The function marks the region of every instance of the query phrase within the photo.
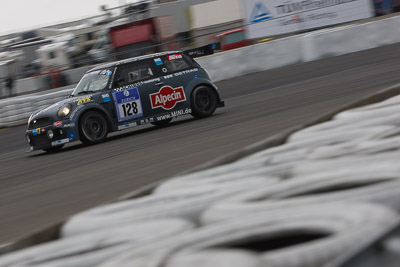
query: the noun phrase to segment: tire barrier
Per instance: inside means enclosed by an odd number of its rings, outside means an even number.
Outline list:
[[[258,179],[261,181],[263,186],[269,186],[277,183],[280,181],[280,177],[269,176],[265,176],[261,170],[251,170],[245,166],[234,166],[230,165],[228,166],[222,166],[218,168],[215,168],[205,172],[188,175],[180,177],[174,177],[164,182],[154,190],[154,194],[160,195],[161,194],[175,192],[173,193],[186,192],[194,192],[215,189],[221,190],[225,188],[233,187],[237,187],[239,188],[245,186],[250,182],[242,177],[251,177],[251,180]],[[233,167],[237,170],[233,173],[226,173],[227,169],[232,170]],[[209,172],[212,175],[208,175]]]
[[[380,203],[396,210],[400,211],[400,168],[397,162],[400,155],[400,130],[398,116],[392,115],[398,113],[400,97],[394,97],[385,101],[371,105],[342,112],[334,116],[334,120],[301,130],[291,135],[285,144],[265,150],[238,161],[237,165],[244,166],[249,165],[252,169],[257,168],[264,171],[264,175],[274,175],[281,178],[281,182],[267,188],[263,188],[247,193],[235,196],[212,206],[204,213],[202,218],[205,223],[227,219],[232,219],[257,212],[307,205],[323,202],[363,201]]]
[[[291,208],[269,212],[254,214],[250,216],[208,225],[202,227],[160,242],[152,246],[145,245],[139,248],[120,255],[99,266],[104,267],[118,266],[120,267],[131,266],[153,267],[172,266],[218,266],[264,266],[279,267],[322,266],[345,255],[351,251],[355,251],[390,229],[399,222],[399,216],[394,212],[381,206],[370,204],[345,203],[347,204],[323,204]],[[224,260],[236,260],[239,262],[229,262],[222,260],[225,255],[229,256]],[[211,257],[205,256],[201,260],[200,255],[204,256],[211,251]]]
[[[0,101],[0,128],[21,124],[26,123],[28,118],[32,113],[48,106],[66,98],[72,91],[72,89],[63,89],[65,90],[57,91],[45,94],[36,94],[24,96],[16,97]]]
[[[349,158],[344,159],[337,164],[333,164],[324,162],[318,165],[318,162],[304,166],[298,167],[303,169],[302,174],[295,175],[291,178],[278,184],[266,188],[262,188],[234,196],[212,206],[203,213],[202,218],[202,223],[207,224],[223,220],[234,220],[241,217],[248,216],[255,213],[279,210],[284,210],[288,208],[306,206],[318,203],[341,202],[355,201],[380,203],[384,205],[400,211],[400,169],[395,162],[400,155],[397,151],[397,154],[391,153],[385,157],[375,157],[372,162],[377,162],[378,166],[369,164],[371,158],[359,162],[353,161]],[[384,163],[388,158],[393,160]],[[345,164],[350,167],[342,168]],[[296,169],[292,172],[296,173]]]
[[[68,238],[64,238],[33,247],[7,254],[0,258],[0,266],[61,266],[65,267],[69,266],[73,267],[90,266],[98,265],[112,256],[136,247],[159,242],[169,236],[174,236],[185,232],[194,228],[193,224],[184,220],[175,218],[173,219],[167,219],[147,221],[139,223],[133,223],[124,226],[120,225],[115,228],[108,228],[107,231],[93,232],[83,234]]]
[[[214,188],[210,187],[201,189],[189,190],[180,190],[176,192],[146,196],[141,198],[113,203],[88,210],[71,217],[64,225],[61,230],[62,236],[67,237],[77,235],[86,232],[114,227],[121,224],[127,224],[158,218],[181,217],[196,222],[202,211],[212,204],[229,196],[248,190],[253,190],[258,187],[268,185],[268,181],[262,178],[258,179],[254,178],[248,180],[244,183],[239,184],[235,183],[230,184],[226,183],[226,188]]]

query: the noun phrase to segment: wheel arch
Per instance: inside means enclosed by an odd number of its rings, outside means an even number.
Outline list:
[[[91,106],[86,109],[82,110],[77,116],[78,128],[79,126],[82,118],[84,114],[88,113],[86,112],[94,111],[98,112],[103,115],[106,120],[107,126],[108,127],[107,132],[112,132],[113,130],[113,126],[111,118],[109,114],[103,109],[99,107],[93,106]]]
[[[218,102],[220,102],[222,101],[219,93],[217,87],[213,84],[209,82],[203,81],[192,85],[192,89],[190,93],[190,99],[192,99],[193,91],[194,93],[195,89],[201,86],[209,87],[211,89],[216,93]]]

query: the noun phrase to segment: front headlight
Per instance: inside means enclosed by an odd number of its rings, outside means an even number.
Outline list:
[[[70,104],[66,104],[62,106],[61,106],[57,114],[59,118],[61,118],[65,117],[70,113],[72,109],[72,105]]]

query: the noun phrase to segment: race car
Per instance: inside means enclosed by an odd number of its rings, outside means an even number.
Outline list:
[[[95,144],[103,142],[106,138],[108,133],[150,123],[161,127],[167,125],[173,118],[184,115],[189,114],[197,118],[204,118],[212,115],[218,107],[224,106],[217,88],[211,81],[208,73],[193,58],[210,54],[213,50],[212,45],[184,52],[165,52],[142,56],[102,65],[89,70],[82,78],[76,87],[68,98],[32,114],[29,119],[26,135],[31,151],[40,149],[50,152],[60,150],[64,144],[77,140],[87,144]]]

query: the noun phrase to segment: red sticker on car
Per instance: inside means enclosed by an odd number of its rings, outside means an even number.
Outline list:
[[[150,94],[151,104],[152,108],[154,109],[160,107],[164,109],[169,110],[175,107],[177,103],[184,101],[186,101],[186,97],[184,92],[183,87],[175,88],[173,88],[169,86],[165,86],[160,89],[158,93]]]
[[[59,127],[63,124],[62,123],[61,121],[57,121],[53,123],[53,126],[55,127]]]
[[[174,54],[176,55],[172,55],[168,56],[168,59],[171,60],[182,59],[182,55],[180,54]]]

